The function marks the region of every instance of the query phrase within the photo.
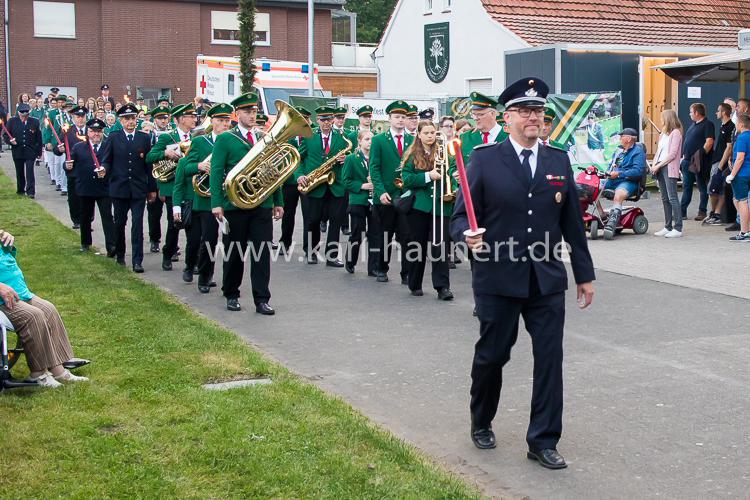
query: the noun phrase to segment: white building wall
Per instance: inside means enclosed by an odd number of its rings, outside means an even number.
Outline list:
[[[446,0],[432,0],[432,11],[426,14],[427,0],[400,0],[382,41],[375,53],[377,66],[379,70],[379,89],[382,97],[405,98],[421,96],[430,97],[457,96],[467,95],[470,90],[469,80],[491,79],[491,95],[498,95],[505,87],[504,64],[504,51],[530,47],[525,42],[493,20],[484,9],[480,0],[452,0],[450,10],[445,10]],[[445,80],[436,84],[429,80],[424,65],[424,25],[442,22],[450,22],[450,61],[449,70]]]

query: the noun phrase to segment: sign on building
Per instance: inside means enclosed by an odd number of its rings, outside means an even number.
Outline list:
[[[443,23],[429,24],[424,26],[424,60],[426,72],[428,77],[432,82],[437,83],[442,82],[446,77],[449,69],[450,57],[449,23],[445,22]]]

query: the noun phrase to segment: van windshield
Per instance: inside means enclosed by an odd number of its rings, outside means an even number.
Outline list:
[[[279,99],[289,103],[289,96],[306,96],[308,91],[305,89],[270,88],[269,88],[263,89],[263,90],[268,109],[264,112],[269,115],[276,115],[277,112],[275,104],[275,100]],[[314,97],[323,97],[324,95],[321,90],[314,90]]]

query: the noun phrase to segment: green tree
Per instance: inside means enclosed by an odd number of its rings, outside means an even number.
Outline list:
[[[357,41],[363,43],[378,43],[395,6],[396,0],[347,0],[346,7],[348,11],[357,13]]]
[[[255,47],[255,35],[254,31],[255,25],[255,0],[238,0],[238,7],[239,30],[240,50],[240,67],[241,91],[244,93],[252,91],[254,85],[255,71],[253,64]]]

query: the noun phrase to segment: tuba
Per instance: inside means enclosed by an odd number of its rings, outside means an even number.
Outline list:
[[[165,159],[154,162],[152,169],[152,174],[155,179],[161,182],[169,182],[174,178],[177,167],[177,161],[165,158]],[[191,142],[190,140],[180,142],[178,147],[183,156],[187,153],[190,148]]]
[[[284,101],[276,100],[277,118],[273,126],[228,173],[223,186],[231,203],[240,208],[252,209],[264,202],[275,190],[279,188],[300,164],[300,153],[287,141],[296,136],[308,137],[312,136],[312,129],[303,116]]]
[[[340,156],[349,154],[353,147],[352,143],[344,134],[339,132],[341,136],[348,145],[333,157],[326,161],[307,175],[308,180],[308,184],[305,186],[298,185],[298,189],[301,194],[307,195],[314,189],[323,184],[332,185],[335,181],[336,177],[333,169]],[[336,133],[332,131],[331,134]]]
[[[192,137],[196,137],[202,135],[206,135],[211,134],[212,129],[211,118],[212,117],[206,116],[202,123],[198,126],[192,131]]]
[[[202,197],[207,198],[211,196],[210,191],[210,173],[205,172],[201,172],[201,173],[194,175],[192,179],[192,184],[195,191],[198,195]],[[207,161],[210,163],[211,158],[213,154],[209,154],[203,161]]]

